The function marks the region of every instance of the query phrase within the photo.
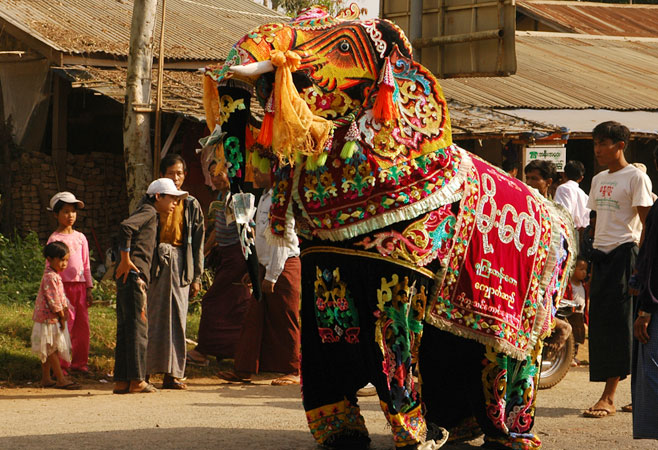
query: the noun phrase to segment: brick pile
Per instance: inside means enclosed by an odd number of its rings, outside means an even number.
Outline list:
[[[24,152],[12,162],[12,195],[15,224],[18,231],[22,234],[35,230],[43,243],[56,228],[55,216],[46,209],[52,196],[60,190],[69,190],[86,204],[85,209],[79,211],[75,228],[86,235],[97,263],[102,262],[104,257],[98,258],[98,246],[104,252],[110,247],[117,234],[119,222],[128,215],[128,207],[123,156],[119,154],[93,152],[81,155],[67,154],[66,178],[65,185],[58,183],[55,166],[50,155],[34,152]]]

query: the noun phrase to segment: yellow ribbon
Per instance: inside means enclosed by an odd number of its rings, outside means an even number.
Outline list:
[[[287,158],[289,162],[293,164],[295,154],[313,155],[321,153],[329,137],[332,126],[332,122],[313,114],[308,105],[300,96],[293,82],[292,73],[298,69],[301,59],[300,55],[293,51],[272,50],[271,55],[271,62],[277,68],[275,76],[274,95],[274,113],[272,147],[275,154],[281,159]]]

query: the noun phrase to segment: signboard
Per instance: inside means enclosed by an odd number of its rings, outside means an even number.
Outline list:
[[[405,31],[414,48],[414,58],[430,70],[439,78],[486,76],[506,76],[516,73],[515,40],[515,29],[516,25],[515,0],[380,0],[380,17],[393,21]]]
[[[545,160],[553,162],[556,166],[558,172],[563,172],[566,161],[566,149],[564,144],[555,144],[551,145],[530,145],[525,148],[525,164],[527,165],[530,161],[537,160]]]

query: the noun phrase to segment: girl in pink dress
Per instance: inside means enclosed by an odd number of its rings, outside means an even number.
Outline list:
[[[62,371],[60,364],[60,358],[70,361],[71,357],[70,353],[71,345],[68,330],[66,326],[68,307],[68,303],[60,274],[67,268],[69,257],[69,249],[63,242],[54,242],[47,245],[44,250],[44,254],[49,264],[43,276],[35,303],[35,309],[33,315],[34,324],[31,337],[32,351],[39,356],[42,364],[42,386],[71,390],[80,388],[80,386],[66,378]],[[54,374],[57,381],[51,379],[51,369]]]
[[[49,209],[53,211],[59,224],[55,232],[50,235],[48,242],[61,241],[68,246],[70,255],[67,268],[61,274],[65,292],[71,306],[67,323],[72,345],[71,351],[72,355],[71,363],[61,359],[60,364],[65,372],[70,369],[84,373],[88,372],[88,363],[90,332],[89,325],[88,308],[92,303],[92,297],[93,279],[91,275],[88,242],[84,234],[73,229],[77,216],[77,210],[84,207],[84,203],[77,199],[71,192],[59,192],[52,197]]]

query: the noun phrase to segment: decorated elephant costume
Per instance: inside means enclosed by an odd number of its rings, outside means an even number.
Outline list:
[[[205,72],[207,123],[227,126],[235,101],[223,94],[223,89],[251,88],[266,112],[256,137],[245,124],[244,140],[253,150],[253,163],[265,171],[270,170],[275,184],[271,213],[271,240],[282,239],[286,222],[294,217],[302,243],[302,395],[309,426],[318,443],[335,448],[366,446],[370,439],[357,403],[356,390],[372,381],[398,448],[439,448],[437,426],[449,428],[452,439],[471,439],[484,432],[487,445],[520,448],[539,448],[540,442],[532,433],[542,340],[551,331],[553,306],[563,292],[573,257],[571,227],[562,210],[522,183],[452,143],[448,109],[437,78],[413,60],[411,45],[398,27],[387,20],[359,20],[359,9],[354,5],[332,18],[321,8],[310,8],[288,23],[264,25],[245,36],[232,49],[224,66]],[[229,171],[242,163],[227,155]],[[414,385],[414,371],[419,371],[420,387]]]

